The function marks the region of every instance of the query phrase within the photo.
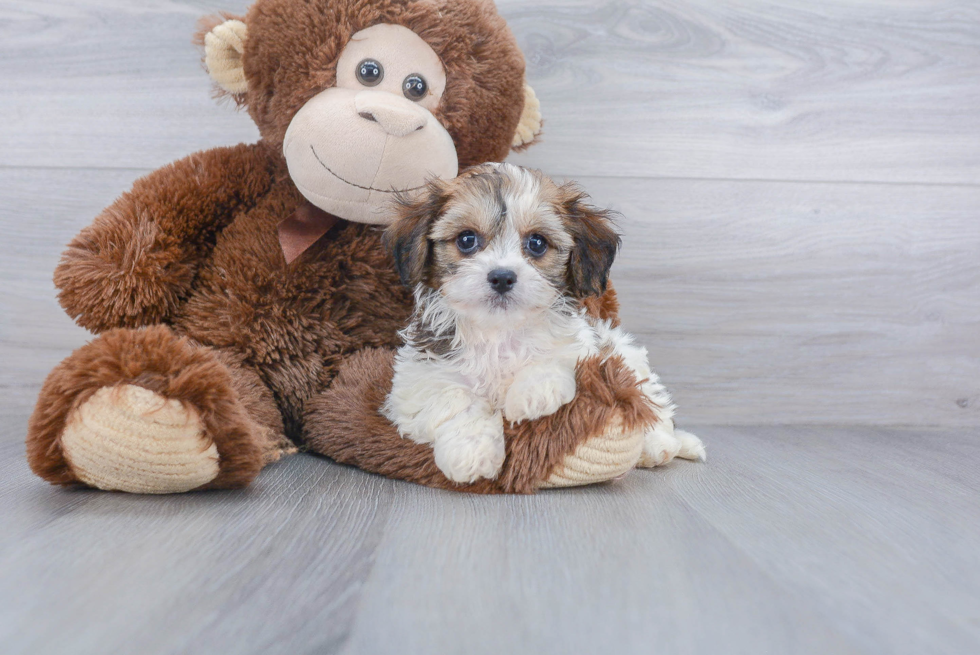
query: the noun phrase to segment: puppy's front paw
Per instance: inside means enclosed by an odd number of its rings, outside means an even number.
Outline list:
[[[524,420],[531,420],[555,413],[559,408],[572,400],[576,392],[576,384],[573,370],[561,368],[532,368],[521,372],[509,388],[505,398],[504,417],[512,423]]]
[[[505,460],[505,445],[502,419],[499,413],[491,414],[483,412],[467,412],[446,422],[439,428],[433,445],[436,465],[451,480],[458,483],[470,483],[480,478],[495,478],[499,473]]]

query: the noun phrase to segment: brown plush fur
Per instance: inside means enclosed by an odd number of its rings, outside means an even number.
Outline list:
[[[411,300],[381,242],[377,227],[341,221],[290,265],[285,262],[277,234],[277,224],[293,214],[303,200],[288,175],[280,149],[287,124],[304,102],[334,82],[336,60],[351,33],[381,21],[414,29],[443,58],[449,82],[436,116],[453,135],[461,166],[505,158],[522,108],[524,63],[510,32],[487,0],[257,0],[246,17],[249,32],[244,60],[250,91],[241,98],[263,135],[259,144],[215,149],[193,155],[145,176],[72,241],[54,275],[62,306],[79,324],[101,335],[71,355],[46,380],[29,426],[26,449],[34,472],[53,483],[67,484],[76,481],[61,451],[60,436],[70,413],[100,388],[132,383],[186,403],[201,415],[207,436],[215,442],[220,456],[220,474],[208,487],[244,486],[268,462],[293,448],[285,437],[350,462],[343,449],[359,449],[361,433],[337,431],[354,407],[362,414],[358,429],[369,432],[377,419],[364,416],[363,377],[351,373],[325,394],[345,361],[362,362],[352,356],[366,349],[391,349],[398,345],[397,331],[409,320]],[[543,442],[549,420],[521,427],[508,444],[514,459],[496,490],[529,491],[576,443],[602,430],[611,411],[625,412],[629,420],[641,420],[633,383],[613,364],[580,373],[585,397],[561,417],[555,437]],[[390,427],[363,437],[393,450],[372,452],[373,461],[404,462],[387,468],[366,462],[371,469],[422,481],[433,480],[434,463],[411,442],[390,440]],[[385,381],[374,380],[370,398],[376,401]],[[409,470],[412,461],[423,466],[417,474]],[[615,302],[596,305],[610,311]]]
[[[379,414],[379,410],[391,388],[394,354],[393,350],[367,350],[352,357],[341,367],[336,385],[310,402],[307,420],[312,437],[309,444],[312,449],[342,463],[353,465],[368,471],[433,487],[483,494],[508,493],[533,493],[579,444],[602,432],[615,415],[620,415],[625,428],[630,430],[652,425],[656,420],[654,411],[638,388],[634,376],[617,357],[605,361],[595,358],[580,363],[576,372],[578,390],[575,399],[553,415],[505,428],[506,458],[501,474],[494,480],[483,479],[471,484],[457,484],[447,479],[436,465],[431,447],[400,437],[395,427]]]
[[[118,327],[136,327],[172,321],[190,291],[199,266],[207,259],[219,233],[240,212],[249,209],[272,186],[273,153],[261,144],[219,148],[197,153],[162,168],[134,183],[132,190],[120,197],[70,242],[53,276],[63,308],[82,326],[96,333]]]
[[[235,352],[262,377],[277,399],[289,438],[301,440],[301,415],[305,401],[330,383],[344,357],[363,348],[396,345],[396,333],[409,318],[411,295],[401,285],[391,260],[380,244],[380,228],[342,221],[289,266],[285,266],[276,228],[279,221],[292,214],[302,200],[288,180],[276,184],[257,206],[223,231],[208,263],[200,269],[193,294],[187,300],[173,327],[206,345]]]
[[[607,289],[605,293],[600,296],[595,296],[583,299],[583,303],[589,315],[604,320],[610,320],[612,327],[618,327],[621,322],[619,318],[619,302],[615,291],[611,285],[607,285]]]

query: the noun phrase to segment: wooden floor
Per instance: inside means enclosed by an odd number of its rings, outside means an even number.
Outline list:
[[[64,244],[140,175],[195,150],[257,138],[247,115],[215,103],[190,38],[199,15],[243,10],[248,0],[0,0],[0,653],[623,653],[980,653],[980,4],[963,0],[501,0],[498,4],[519,39],[547,121],[544,142],[512,160],[580,181],[597,201],[623,212],[624,249],[614,271],[627,328],[639,334],[681,407],[680,415],[708,444],[708,464],[679,463],[599,487],[513,498],[472,498],[380,479],[305,455],[272,466],[249,491],[148,498],[51,488],[30,475],[22,454],[26,421],[45,373],[88,337],[58,308],[50,276]]]
[[[246,492],[150,497],[52,489],[30,475],[21,455],[25,413],[6,413],[0,450],[0,640],[5,654],[206,653],[468,653],[716,653],[870,654],[978,653],[980,638],[980,431],[879,428],[705,427],[699,431],[711,449],[707,465],[678,462],[661,471],[640,471],[601,487],[500,498],[470,497],[391,481],[304,455],[274,465]]]

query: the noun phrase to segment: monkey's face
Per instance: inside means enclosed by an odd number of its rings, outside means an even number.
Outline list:
[[[542,125],[537,97],[524,80],[524,59],[510,30],[488,0],[255,0],[243,19],[226,16],[205,20],[197,36],[205,51],[205,64],[219,91],[249,110],[265,144],[281,151],[291,179],[307,199],[330,214],[357,222],[384,224],[390,222],[389,202],[394,193],[420,187],[426,179],[453,178],[460,167],[504,159],[511,148],[522,149],[534,142]]]
[[[330,213],[357,222],[383,224],[391,221],[391,213],[385,210],[394,193],[422,187],[428,178],[454,178],[458,171],[457,153],[451,136],[434,115],[446,87],[446,72],[438,56],[425,41],[406,27],[381,23],[354,34],[337,61],[336,85],[314,96],[294,115],[285,134],[283,150],[290,176],[301,193],[313,204]]]

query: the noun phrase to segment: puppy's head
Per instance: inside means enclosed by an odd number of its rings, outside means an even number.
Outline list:
[[[438,290],[455,311],[489,322],[518,322],[553,305],[562,297],[582,298],[603,293],[620,240],[613,226],[611,212],[590,206],[584,193],[574,185],[558,186],[540,173],[508,164],[485,164],[467,170],[455,179],[431,181],[423,193],[397,199],[397,218],[385,233],[385,243],[393,254],[403,282],[411,287],[422,285]]]

